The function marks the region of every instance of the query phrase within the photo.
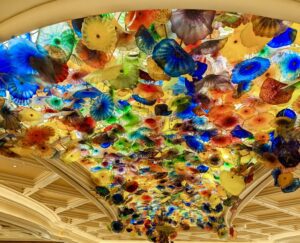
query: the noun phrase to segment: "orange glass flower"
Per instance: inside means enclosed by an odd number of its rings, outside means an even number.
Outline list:
[[[149,28],[152,23],[155,19],[157,14],[157,10],[141,10],[139,11],[131,11],[127,13],[125,19],[125,23],[128,29],[133,31],[137,31],[138,30],[140,26],[144,25],[147,28]]]
[[[256,134],[255,135],[255,140],[258,142],[263,144],[268,142],[270,138],[268,133],[260,132]]]
[[[39,127],[32,127],[28,129],[25,136],[23,140],[24,144],[28,146],[39,145],[45,144],[50,138],[50,137],[55,135],[55,132],[53,128],[51,127],[46,126],[43,126]]]
[[[40,145],[36,146],[37,150],[37,154],[43,158],[52,158],[55,154],[56,153],[55,149],[54,149],[48,145],[44,144],[38,144]]]
[[[249,118],[254,116],[256,113],[256,109],[254,107],[244,106],[240,108],[237,112],[238,115],[243,119],[249,119]]]
[[[278,183],[281,188],[285,188],[292,184],[294,177],[293,179],[293,174],[291,173],[283,173],[279,175],[278,178]]]
[[[220,116],[214,120],[214,124],[219,127],[227,130],[233,128],[237,125],[238,125],[239,121],[239,117],[235,115],[232,113],[228,112],[228,113],[223,114],[225,115],[220,114]]]
[[[246,129],[250,131],[264,131],[268,130],[272,128],[271,123],[271,122],[274,118],[274,115],[270,113],[266,112],[262,113],[258,113],[260,114],[254,116],[249,119],[246,120],[243,125],[245,128]]]
[[[232,136],[230,135],[218,135],[216,136],[211,139],[212,145],[212,146],[221,147],[225,147],[231,144],[232,142]]]
[[[150,100],[154,100],[160,98],[164,95],[164,93],[161,87],[159,86],[147,84],[139,83],[135,89],[134,88],[134,93],[145,99]]]
[[[88,65],[94,68],[100,69],[105,67],[106,64],[110,61],[111,57],[111,55],[107,53],[101,51],[91,50],[86,47],[82,42],[83,41],[79,41],[76,47],[76,52],[79,58]]]
[[[234,109],[235,108],[231,105],[227,104],[223,104],[223,105],[214,106],[210,111],[208,114],[208,118],[213,121],[219,117],[221,115],[225,115],[227,113],[232,113],[232,112]]]
[[[145,202],[151,202],[152,201],[152,197],[149,195],[147,194],[145,194],[141,196],[141,199]]]
[[[152,118],[148,118],[144,120],[145,125],[148,127],[152,129],[154,129],[158,128],[160,124],[158,119]]]

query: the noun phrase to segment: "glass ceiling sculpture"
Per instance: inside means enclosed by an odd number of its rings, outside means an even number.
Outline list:
[[[300,24],[258,16],[218,11],[196,10],[146,10],[109,14],[102,14],[52,25],[11,39],[0,46],[0,79],[1,155],[15,157],[25,157],[60,158],[61,163],[79,163],[89,170],[98,194],[119,209],[119,219],[110,225],[112,231],[143,235],[155,242],[167,242],[176,238],[177,232],[197,227],[206,231],[215,231],[221,238],[237,236],[233,228],[227,229],[223,217],[225,210],[239,201],[239,195],[253,179],[256,169],[262,165],[273,169],[274,186],[280,187],[283,193],[296,191],[300,186],[299,178],[294,178],[292,172],[298,168],[300,157],[299,145],[300,141],[299,119],[300,107],[299,87],[300,61],[299,49],[300,41]]]

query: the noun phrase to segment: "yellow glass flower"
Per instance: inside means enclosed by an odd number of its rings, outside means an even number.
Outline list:
[[[31,108],[27,108],[27,107],[23,109],[18,113],[20,121],[24,122],[35,123],[41,122],[43,118],[43,114],[42,113],[35,110]]]
[[[222,171],[220,174],[220,182],[224,189],[229,193],[235,196],[237,196],[244,190],[245,186],[245,184],[243,176],[235,175],[234,173],[226,171]]]
[[[92,175],[92,179],[95,184],[99,186],[105,186],[105,187],[112,183],[113,177],[111,171],[107,170],[103,169],[105,170],[98,171],[100,172],[94,173]]]
[[[61,153],[60,159],[64,162],[68,164],[71,163],[77,162],[79,161],[81,157],[81,153],[79,149],[75,148],[68,150],[62,154]]]
[[[85,18],[83,23],[82,26],[82,32],[83,40],[85,44],[88,48],[92,50],[96,50],[100,51],[107,52],[111,51],[115,46],[117,41],[117,34],[115,29],[115,25],[113,24],[111,20],[105,19],[103,19],[99,16],[92,16],[94,17],[89,17]]]

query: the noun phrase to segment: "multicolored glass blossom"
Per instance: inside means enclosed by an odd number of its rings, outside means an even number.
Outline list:
[[[197,226],[199,230],[214,231],[220,238],[233,237],[236,233],[233,227],[227,228],[224,221],[224,212],[239,200],[239,196],[253,179],[257,168],[263,166],[273,170],[274,184],[284,193],[294,193],[300,186],[300,181],[293,172],[299,168],[299,151],[300,141],[299,118],[300,109],[299,86],[300,63],[299,52],[299,25],[271,18],[207,10],[170,10],[164,9],[102,14],[55,24],[26,34],[26,38],[18,36],[0,45],[0,153],[5,156],[24,157],[60,158],[61,163],[79,163],[90,172],[97,194],[118,210],[118,220],[112,222],[109,226],[114,233],[132,233],[143,235],[153,242],[168,242],[175,239],[180,232]]]

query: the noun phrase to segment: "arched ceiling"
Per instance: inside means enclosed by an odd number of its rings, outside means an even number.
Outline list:
[[[245,1],[235,0],[188,0],[182,1],[166,0],[162,1],[156,0],[125,0],[121,1],[117,0],[104,1],[94,0],[89,0],[88,5],[86,0],[7,0],[1,0],[0,7],[0,41],[4,41],[14,35],[23,33],[40,27],[45,26],[66,20],[102,13],[131,10],[163,8],[170,9],[182,8],[189,9],[217,9],[227,11],[231,11],[254,14],[269,17],[293,21],[300,22],[299,11],[300,2],[296,0],[266,0],[262,1],[258,0]]]
[[[9,159],[1,157],[0,162],[0,199],[1,213],[6,209],[7,214],[0,214],[0,221],[1,229],[0,240],[14,240],[22,238],[27,240],[50,240],[54,242],[96,242],[110,240],[144,240],[128,235],[114,235],[107,229],[107,225],[115,216],[114,210],[99,199],[93,191],[93,184],[80,166],[67,167],[57,167],[53,161],[36,161],[32,159]],[[101,12],[112,12],[121,10],[161,8],[192,8],[213,9],[218,8],[222,10],[244,12],[300,22],[299,12],[300,2],[293,0],[267,0],[261,1],[255,0],[244,2],[233,0],[220,0],[198,1],[188,0],[179,2],[170,0],[158,1],[121,1],[113,0],[108,1],[90,0],[88,4],[83,0],[1,0],[0,5],[0,41],[6,40],[14,35],[56,22],[95,14]],[[296,192],[284,195],[279,188],[273,187],[270,178],[270,172],[264,170],[256,180],[261,179],[259,184],[251,184],[242,197],[242,201],[235,211],[228,212],[228,222],[234,225],[239,232],[236,242],[280,242],[293,243],[299,242],[300,220],[300,195]],[[197,229],[192,230],[179,236],[177,241],[218,241],[217,236],[210,233],[199,233]],[[30,224],[30,219],[36,216],[41,219],[46,216],[36,210],[35,206],[39,206],[49,213],[47,220],[56,222],[56,229],[53,225],[47,227],[48,231],[44,229],[38,229],[35,224]],[[27,212],[32,215],[27,217],[27,221],[19,215],[8,214],[14,198],[15,210],[20,209],[26,204],[33,211]],[[69,178],[65,170],[72,174]],[[72,235],[66,232],[71,229]],[[12,194],[8,199],[8,192]],[[300,176],[299,170],[296,175]],[[20,226],[22,221],[23,227]]]

